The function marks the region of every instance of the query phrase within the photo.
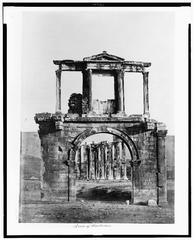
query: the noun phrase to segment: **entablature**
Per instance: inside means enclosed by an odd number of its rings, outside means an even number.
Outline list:
[[[124,61],[123,62],[103,61],[82,61],[64,60],[55,60],[53,61],[55,65],[59,65],[59,69],[62,71],[83,71],[89,69],[102,71],[100,70],[110,70],[108,71],[117,70],[122,70],[126,72],[142,72],[146,70],[144,69],[152,65],[150,64],[152,63],[144,62]]]

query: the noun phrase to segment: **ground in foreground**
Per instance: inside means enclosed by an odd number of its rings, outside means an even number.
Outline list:
[[[56,203],[58,204],[50,203],[22,204],[21,208],[21,213],[20,222],[51,223],[174,223],[174,212],[172,206],[162,207],[164,208],[136,205],[126,205],[125,203],[113,202],[91,201],[79,201],[72,203]]]

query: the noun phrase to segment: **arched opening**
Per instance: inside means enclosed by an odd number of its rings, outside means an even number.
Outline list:
[[[77,149],[75,157],[77,180],[99,180],[97,181],[106,180],[131,180],[131,175],[130,171],[132,158],[131,153],[125,143],[118,137],[109,133],[98,133],[85,138]]]
[[[132,141],[123,133],[115,129],[103,128],[105,129],[91,129],[84,132],[75,138],[73,142],[75,153],[77,199],[97,200],[108,201],[119,201],[128,200],[132,202],[133,189],[132,176],[133,171],[131,162],[138,159],[137,151]]]

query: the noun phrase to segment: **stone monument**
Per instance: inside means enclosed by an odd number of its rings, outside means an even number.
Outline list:
[[[57,201],[72,201],[76,200],[76,182],[78,174],[78,164],[81,158],[77,155],[87,154],[83,149],[82,142],[89,136],[99,133],[108,133],[113,135],[126,145],[130,153],[131,178],[132,186],[129,190],[131,193],[131,203],[143,201],[155,200],[159,206],[167,203],[167,187],[166,170],[165,147],[165,137],[167,133],[166,125],[150,118],[149,107],[148,69],[152,64],[148,62],[128,61],[120,57],[115,56],[103,51],[102,53],[89,57],[85,57],[82,61],[66,60],[54,60],[54,64],[57,66],[56,75],[56,109],[55,113],[37,113],[35,117],[36,124],[39,124],[39,136],[41,141],[42,153],[42,169],[41,194],[42,200]],[[143,94],[143,113],[140,115],[131,115],[127,116],[125,112],[124,85],[124,78],[127,72],[133,72],[138,74],[142,74]],[[82,95],[72,95],[69,104],[70,110],[66,113],[62,113],[61,108],[61,75],[63,71],[81,71],[83,76],[83,84]],[[108,75],[114,77],[114,99],[109,99],[105,101],[94,100],[92,96],[92,78],[94,74]],[[86,179],[91,177],[91,172],[93,171],[93,178],[100,178],[100,174],[107,180],[116,178],[114,169],[105,174],[105,169],[95,168],[93,168],[98,170],[88,170],[78,175]],[[115,151],[114,143],[110,146],[102,146],[90,151],[95,153],[94,157],[96,166],[100,164],[101,158],[100,152],[106,151],[103,149],[109,147],[109,162],[114,166],[116,161],[113,156]],[[125,167],[123,167],[123,177],[126,177]]]

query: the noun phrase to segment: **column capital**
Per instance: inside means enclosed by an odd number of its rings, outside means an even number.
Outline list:
[[[147,74],[148,76],[149,72],[150,71],[144,70],[143,69],[142,74],[145,75]]]
[[[114,71],[113,71],[116,75],[120,73],[123,74],[125,73],[125,71],[122,67],[121,69],[114,69]]]
[[[57,70],[55,70],[56,74],[58,72],[62,72],[62,65],[61,64],[59,65]]]
[[[61,73],[62,71],[60,68],[54,71],[57,73]]]
[[[92,72],[92,69],[91,68],[87,68],[82,71],[91,72]]]
[[[159,137],[166,137],[167,133],[167,130],[160,130],[156,132],[156,136]]]
[[[167,128],[165,124],[161,122],[157,122],[156,124],[155,122],[155,127],[156,131],[155,132],[155,136],[160,137],[165,137],[166,136],[168,131],[167,132]]]

